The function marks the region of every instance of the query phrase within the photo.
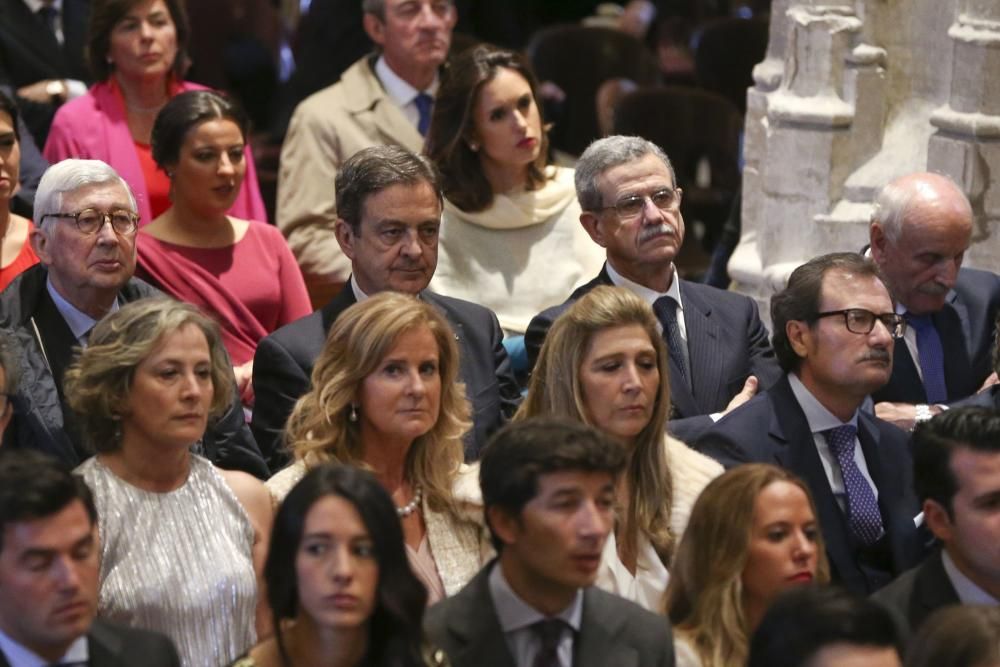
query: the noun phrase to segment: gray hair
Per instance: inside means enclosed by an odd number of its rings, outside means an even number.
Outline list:
[[[894,180],[884,186],[876,196],[870,217],[870,224],[878,223],[888,241],[893,244],[898,243],[902,235],[904,221],[924,197],[925,189],[932,187],[922,175],[908,175]],[[969,209],[970,219],[972,212],[965,193],[949,177],[939,174],[931,175],[950,184],[956,194],[960,194]]]
[[[100,160],[66,159],[50,166],[43,175],[37,188],[34,206],[35,221],[39,221],[39,226],[43,228],[48,224],[45,216],[62,212],[63,199],[65,195],[90,186],[116,183],[121,185],[127,193],[132,211],[136,213],[138,209],[134,194],[128,184],[111,166]]]
[[[613,167],[642,158],[651,153],[659,158],[667,168],[675,185],[676,179],[673,167],[668,157],[658,145],[641,137],[633,136],[614,135],[591,142],[576,163],[575,184],[578,201],[583,211],[595,211],[605,206],[597,181],[604,172]]]

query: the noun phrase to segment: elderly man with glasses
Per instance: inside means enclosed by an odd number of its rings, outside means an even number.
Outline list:
[[[613,136],[595,141],[587,148],[576,165],[575,186],[582,210],[580,221],[595,243],[607,250],[605,266],[596,278],[576,290],[565,303],[542,312],[531,321],[524,337],[530,364],[534,363],[551,323],[575,300],[600,284],[626,287],[650,303],[660,322],[670,355],[669,376],[673,413],[668,430],[682,440],[691,441],[710,427],[717,419],[781,377],[755,303],[750,298],[678,278],[674,263],[684,239],[684,223],[680,208],[682,192],[676,185],[673,169],[667,156],[653,143],[637,137]]]
[[[833,578],[852,591],[864,594],[877,590],[917,562],[923,554],[914,519],[920,510],[912,486],[912,462],[906,433],[862,409],[869,395],[890,381],[895,341],[904,335],[907,323],[897,312],[875,265],[856,253],[835,253],[815,258],[793,271],[786,288],[772,297],[773,346],[786,376],[719,422],[697,442],[696,448],[729,466],[747,462],[778,463],[800,476],[810,487],[825,540]]]
[[[81,440],[63,393],[63,377],[79,348],[86,346],[89,333],[97,321],[123,304],[160,293],[149,285],[133,277],[136,259],[137,205],[127,183],[107,164],[94,160],[66,160],[50,167],[41,178],[35,201],[35,217],[39,226],[31,232],[30,241],[41,262],[16,278],[0,296],[0,329],[8,330],[20,349],[18,368],[22,376],[19,390],[12,397],[15,415],[3,441],[14,447],[38,449],[74,466],[90,456],[93,447]],[[234,404],[224,417],[210,426],[201,444],[205,455],[223,468],[240,469],[264,478],[269,472],[249,431],[234,391]]]

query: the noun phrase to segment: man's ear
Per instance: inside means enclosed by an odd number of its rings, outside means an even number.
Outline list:
[[[506,509],[494,505],[486,508],[486,518],[493,532],[503,544],[508,545],[516,543],[520,530],[520,522],[519,517],[511,515]]]
[[[336,238],[344,255],[353,261],[355,257],[354,245],[356,238],[350,225],[343,218],[338,218],[335,223],[334,229]]]
[[[873,221],[870,225],[870,238],[869,240],[871,256],[878,265],[884,260],[886,250],[886,246],[888,242],[881,223]]]
[[[591,212],[583,211],[580,215],[580,223],[594,242],[600,246],[606,248],[607,244],[605,238],[603,229],[601,228],[599,216]]]
[[[42,264],[47,266],[51,265],[51,256],[48,250],[49,240],[46,231],[43,231],[39,225],[30,230],[28,240],[34,252]]]
[[[932,499],[926,499],[923,504],[923,508],[924,520],[931,532],[941,541],[946,543],[952,540],[953,524],[947,510],[938,502]]]
[[[363,26],[365,31],[373,42],[380,46],[384,46],[385,38],[385,27],[383,22],[377,15],[367,12],[363,14]]]
[[[812,334],[812,329],[808,323],[800,320],[791,320],[786,323],[785,328],[786,335],[793,350],[800,357],[805,358],[809,349],[808,342],[811,338]]]

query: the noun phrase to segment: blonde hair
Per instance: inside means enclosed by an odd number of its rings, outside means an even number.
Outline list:
[[[580,370],[594,335],[608,329],[638,324],[646,333],[655,350],[660,381],[651,419],[636,437],[634,447],[630,450],[625,474],[630,484],[630,496],[623,534],[627,549],[634,549],[637,531],[645,535],[665,563],[669,562],[675,538],[670,528],[673,485],[664,445],[664,431],[670,410],[667,354],[653,311],[647,303],[626,289],[600,285],[586,294],[567,309],[554,323],[548,332],[530,381],[528,394],[513,419],[520,420],[540,415],[562,416],[579,420],[593,427],[584,401],[580,378]]]
[[[210,353],[213,396],[210,408],[210,420],[222,416],[232,403],[234,382],[230,362],[223,345],[217,324],[199,311],[197,307],[165,297],[152,297],[130,303],[98,322],[92,330],[86,347],[65,374],[64,381],[65,392],[69,405],[76,415],[84,438],[95,451],[104,453],[117,450],[120,445],[120,422],[127,414],[122,413],[123,406],[127,403],[136,369],[144,361],[162,344],[164,337],[190,324],[196,326],[204,334]]]
[[[726,472],[706,486],[694,504],[688,524],[678,546],[665,596],[665,610],[679,634],[687,638],[700,656],[703,667],[723,667],[746,664],[750,631],[744,611],[742,577],[749,551],[756,499],[763,490],[774,482],[783,481],[796,485],[806,494],[813,514],[817,516],[812,497],[805,483],[789,471],[769,464],[746,464]],[[826,583],[830,578],[822,535],[817,532],[817,582]]]
[[[296,404],[287,424],[285,439],[295,458],[312,466],[324,461],[336,461],[365,467],[358,423],[350,420],[349,415],[365,378],[374,372],[402,334],[425,326],[437,341],[441,387],[440,414],[430,431],[414,440],[406,456],[404,475],[408,481],[422,485],[426,499],[434,510],[455,510],[451,485],[463,459],[462,435],[468,430],[470,410],[463,383],[458,380],[459,353],[452,330],[443,316],[431,306],[409,295],[390,292],[382,292],[348,308],[336,320],[313,370],[310,390]]]

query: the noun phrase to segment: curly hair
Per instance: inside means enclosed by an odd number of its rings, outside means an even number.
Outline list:
[[[93,329],[86,347],[65,374],[64,381],[65,393],[87,443],[97,452],[106,453],[120,448],[120,421],[130,416],[122,411],[128,400],[136,370],[161,344],[164,337],[188,325],[194,325],[204,333],[210,353],[213,397],[210,408],[210,419],[218,418],[227,410],[232,400],[234,383],[232,370],[216,323],[200,312],[195,306],[164,297],[153,297],[130,303],[101,320]]]
[[[581,386],[580,371],[591,342],[598,333],[611,328],[638,325],[646,332],[655,350],[660,381],[651,419],[636,437],[628,459],[626,475],[630,482],[630,495],[624,533],[626,542],[635,537],[634,527],[647,537],[665,563],[669,562],[675,539],[670,528],[673,486],[663,440],[670,407],[667,354],[652,308],[639,297],[623,288],[599,286],[578,300],[554,322],[547,335],[531,378],[527,396],[513,419],[519,420],[542,415],[569,417],[591,425]]]
[[[441,385],[440,411],[437,421],[427,433],[416,438],[406,455],[404,475],[408,481],[422,485],[428,504],[437,511],[455,510],[452,485],[463,458],[462,437],[470,426],[470,407],[465,395],[465,384],[457,380],[459,359],[454,333],[445,318],[431,306],[409,295],[391,292],[382,292],[350,307],[336,319],[312,373],[310,390],[296,404],[287,424],[285,438],[295,458],[311,466],[318,462],[333,461],[364,466],[359,423],[349,420],[349,414],[360,393],[362,381],[375,371],[401,335],[418,328],[427,328],[437,342]]]
[[[774,482],[783,481],[796,485],[807,495],[814,517],[817,511],[807,486],[798,477],[783,469],[769,464],[745,464],[726,472],[709,483],[694,504],[687,527],[678,546],[665,596],[665,610],[672,624],[682,636],[689,638],[705,667],[724,667],[746,663],[751,630],[744,613],[742,577],[749,551],[756,499],[765,488]],[[817,533],[817,582],[826,583],[830,578],[822,535]]]

